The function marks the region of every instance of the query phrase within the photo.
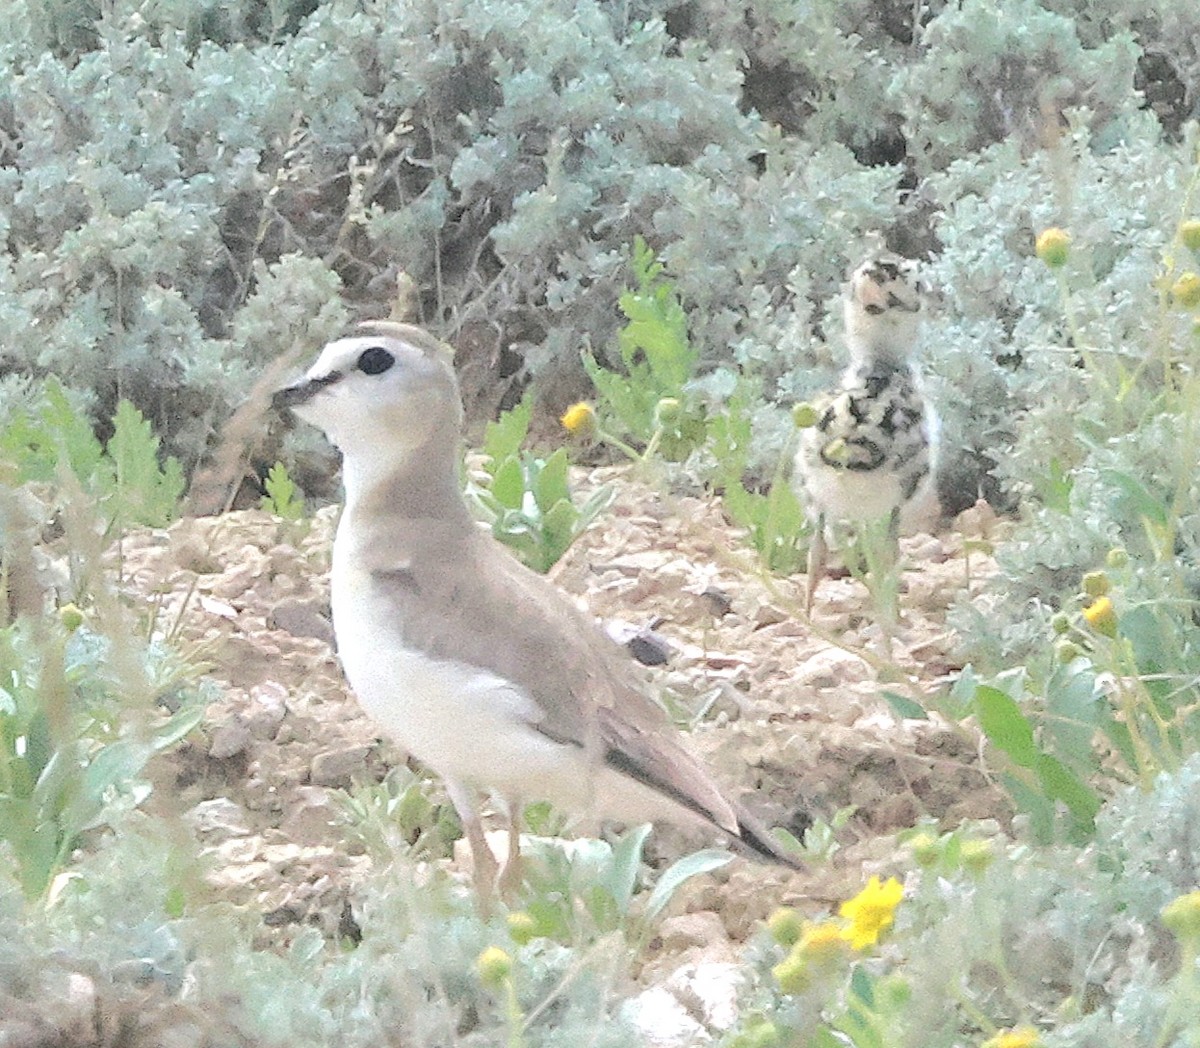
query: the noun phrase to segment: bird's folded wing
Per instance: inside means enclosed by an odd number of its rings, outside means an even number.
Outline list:
[[[736,830],[736,816],[698,761],[678,742],[666,712],[640,689],[626,654],[549,581],[527,569],[482,531],[446,550],[436,530],[422,535],[420,522],[410,522],[401,547],[379,558],[373,572],[393,613],[396,632],[406,646],[435,658],[477,667],[512,682],[532,699],[540,712],[535,726],[550,738],[593,750],[596,759],[658,791],[728,829]]]

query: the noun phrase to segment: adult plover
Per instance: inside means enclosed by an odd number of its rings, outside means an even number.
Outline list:
[[[276,394],[275,403],[322,429],[342,453],[346,501],[334,543],[331,583],[335,635],[343,668],[363,708],[385,732],[444,779],[473,852],[477,890],[487,894],[499,870],[484,837],[477,805],[477,793],[490,790],[503,801],[510,815],[509,857],[500,887],[516,887],[521,802],[547,799],[565,811],[629,822],[666,820],[716,829],[764,858],[792,866],[799,865],[758,822],[726,797],[674,729],[663,709],[644,693],[623,651],[547,579],[525,568],[474,522],[459,487],[460,394],[447,349],[426,333],[408,325],[376,323],[326,346],[301,382]]]

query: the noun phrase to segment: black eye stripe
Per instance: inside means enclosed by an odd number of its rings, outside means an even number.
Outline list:
[[[356,367],[362,372],[368,375],[377,375],[387,371],[394,365],[395,359],[392,354],[381,346],[370,346],[359,355]]]

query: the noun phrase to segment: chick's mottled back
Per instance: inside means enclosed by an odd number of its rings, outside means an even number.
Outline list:
[[[802,433],[793,471],[798,492],[814,526],[808,585],[809,606],[825,566],[827,530],[836,525],[862,523],[889,517],[895,532],[909,525],[908,514],[920,511],[931,496],[936,452],[937,422],[924,397],[911,359],[918,341],[922,298],[914,262],[892,255],[883,255],[863,262],[849,277],[844,306],[846,338],[851,360],[837,387],[815,401],[816,423]]]

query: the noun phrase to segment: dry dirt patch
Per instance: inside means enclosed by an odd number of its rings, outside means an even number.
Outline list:
[[[848,579],[823,582],[812,624],[799,615],[800,584],[792,580],[765,580],[715,498],[667,497],[621,470],[600,468],[580,477],[582,487],[610,481],[619,489],[614,508],[582,537],[552,574],[555,581],[622,641],[634,635],[667,660],[644,673],[679,718],[695,722],[690,738],[729,787],[769,821],[799,828],[807,818],[827,819],[846,805],[856,809],[832,861],[794,875],[742,860],[685,891],[660,942],[665,954],[679,956],[745,939],[760,919],[782,901],[820,909],[857,890],[865,873],[885,869],[895,850],[889,834],[925,815],[949,819],[1004,817],[1007,809],[981,769],[972,739],[936,721],[901,721],[881,697],[883,688],[930,690],[954,668],[944,611],[967,584],[977,588],[993,566],[976,551],[968,578],[963,559],[963,531],[975,536],[996,526],[986,509],[971,510],[946,534],[907,539],[903,621],[889,648],[872,621],[866,590]],[[309,523],[287,523],[253,510],[184,520],[164,531],[140,533],[125,541],[126,583],[139,598],[154,603],[160,627],[208,659],[222,688],[199,736],[160,766],[156,803],[187,812],[212,864],[208,880],[222,896],[261,912],[261,945],[284,946],[301,926],[316,925],[334,936],[344,929],[350,900],[370,864],[339,824],[334,792],[380,776],[406,756],[376,734],[342,681],[331,646],[327,575],[335,509],[327,509]],[[689,845],[664,832],[654,847],[666,855]]]

